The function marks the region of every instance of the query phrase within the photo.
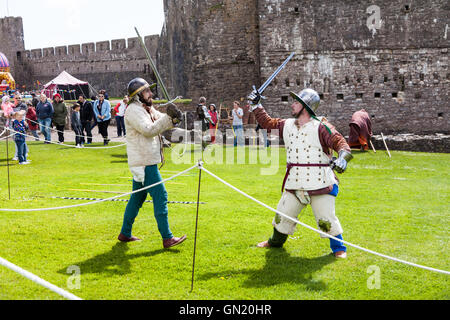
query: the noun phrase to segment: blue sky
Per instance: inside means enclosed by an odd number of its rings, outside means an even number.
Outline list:
[[[0,0],[0,16],[19,16],[23,17],[25,46],[27,50],[31,49],[99,41],[135,37],[134,27],[137,27],[141,35],[160,34],[164,21],[163,0],[129,0],[125,1],[109,0]]]

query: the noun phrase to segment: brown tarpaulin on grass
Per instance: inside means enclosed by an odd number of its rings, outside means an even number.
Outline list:
[[[348,143],[351,148],[362,148],[366,151],[368,148],[368,144],[371,137],[373,135],[372,130],[372,126],[369,114],[363,109],[361,109],[353,114],[350,124],[349,123],[350,129]]]

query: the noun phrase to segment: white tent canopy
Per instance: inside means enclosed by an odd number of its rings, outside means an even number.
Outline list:
[[[89,98],[89,91],[90,85],[88,82],[80,80],[71,75],[64,70],[56,77],[48,83],[44,85],[44,90],[49,97],[53,98],[54,94],[58,93],[66,99],[71,98],[76,99],[77,96],[81,94]]]
[[[66,85],[64,86],[71,85],[75,86],[78,85],[88,85],[88,82],[83,81],[76,78],[71,75],[67,72],[66,71],[62,71],[58,76],[46,84],[44,86],[45,90],[53,85]]]

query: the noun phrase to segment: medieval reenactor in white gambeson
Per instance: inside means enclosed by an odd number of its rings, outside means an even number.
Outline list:
[[[335,202],[338,192],[338,180],[334,174],[333,169],[340,173],[344,172],[348,162],[352,157],[349,146],[344,138],[326,119],[317,117],[315,112],[319,105],[320,101],[319,95],[312,89],[304,89],[298,95],[292,92],[290,94],[294,101],[292,105],[292,118],[287,119],[271,118],[266,112],[260,103],[261,96],[256,90],[249,95],[252,110],[259,125],[264,129],[278,129],[283,138],[287,153],[287,168],[282,187],[282,196],[276,209],[291,217],[296,219],[302,210],[309,204],[312,208],[318,228],[324,232],[342,240],[343,229],[335,213]],[[259,243],[257,247],[282,247],[289,235],[293,234],[296,228],[296,223],[276,213],[273,222],[273,235],[269,240]],[[343,243],[330,238],[330,246],[335,257],[346,258],[346,248]],[[338,158],[332,158],[333,150],[339,154]]]

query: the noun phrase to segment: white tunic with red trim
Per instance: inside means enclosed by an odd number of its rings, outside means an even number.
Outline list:
[[[288,174],[285,185],[285,190],[318,190],[338,183],[332,170],[329,166],[330,158],[323,150],[322,146],[319,139],[319,130],[320,122],[316,120],[312,119],[308,122],[299,128],[295,123],[295,119],[287,119],[283,131],[283,137],[287,152],[287,159],[288,169],[290,164],[295,165],[287,170]],[[324,166],[307,166],[308,164],[319,165]],[[295,166],[297,164],[303,165],[301,167]]]

